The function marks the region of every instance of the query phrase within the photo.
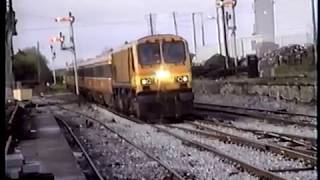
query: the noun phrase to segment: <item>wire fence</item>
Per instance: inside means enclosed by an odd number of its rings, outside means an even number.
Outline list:
[[[276,36],[275,38],[274,47],[276,48],[280,48],[285,46],[296,45],[294,44],[305,46],[314,44],[313,43],[313,35],[310,33],[297,33],[299,34],[295,34],[283,36]],[[250,54],[257,54],[257,46],[258,44],[263,42],[263,38],[258,36],[253,36],[251,37],[247,37],[237,38],[236,43],[237,41],[237,58],[241,58],[245,57]],[[207,59],[213,55],[219,53],[219,45],[217,44],[213,44],[215,45],[210,45],[202,47],[199,47],[197,57],[197,61],[203,61]],[[235,53],[233,44],[232,39],[228,41],[229,54],[231,57],[235,57]],[[222,45],[221,50],[222,54],[225,54],[224,45],[222,42],[221,47]]]

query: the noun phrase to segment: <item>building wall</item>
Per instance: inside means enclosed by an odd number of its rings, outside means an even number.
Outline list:
[[[255,19],[254,30],[254,34],[263,36],[264,41],[267,41],[274,42],[275,33],[274,6],[273,0],[254,0],[254,9]]]

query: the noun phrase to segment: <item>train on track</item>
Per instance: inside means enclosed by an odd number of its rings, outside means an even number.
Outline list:
[[[125,43],[122,47],[113,50],[102,56],[90,59],[84,62],[78,63],[78,82],[80,95],[102,104],[104,104],[126,114],[134,114],[140,119],[164,117],[172,117],[177,118],[192,113],[194,95],[192,91],[192,84],[191,61],[188,48],[188,44],[186,40],[179,36],[167,34],[161,34],[144,37],[129,43]],[[68,68],[66,79],[66,84],[68,89],[75,92],[74,72],[71,64]]]

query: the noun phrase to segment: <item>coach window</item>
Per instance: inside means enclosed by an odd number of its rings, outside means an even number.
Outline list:
[[[82,77],[82,69],[79,69],[78,74],[81,79]]]
[[[87,77],[91,77],[90,70],[90,68],[86,68],[86,75]]]
[[[97,66],[96,66],[92,68],[93,70],[93,77],[98,77],[98,70]]]
[[[104,72],[104,77],[111,77],[111,66],[112,65],[108,64],[103,66]]]
[[[98,75],[98,77],[104,77],[103,66],[101,65],[97,67]]]

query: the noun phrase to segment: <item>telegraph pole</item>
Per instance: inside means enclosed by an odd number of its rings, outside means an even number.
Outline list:
[[[197,56],[197,45],[196,36],[195,21],[195,13],[192,13],[192,17],[193,29],[193,33],[194,43],[195,53]]]
[[[51,44],[50,47],[52,54],[52,63],[53,77],[54,85],[56,85],[56,75],[54,65],[54,61],[56,57],[56,53],[54,52],[53,47]]]
[[[316,23],[315,12],[314,8],[315,10],[314,0],[311,0],[312,10],[312,14],[313,30],[313,36],[314,44],[313,42],[314,46],[314,54],[315,62],[317,65],[317,30]]]
[[[201,13],[201,27],[202,41],[202,46],[205,46],[205,29],[204,24],[203,13]]]
[[[218,41],[219,53],[221,55],[222,54],[221,43],[221,39],[220,26],[220,22],[219,9],[220,8],[216,7],[216,15],[217,19],[216,17],[217,27],[218,37]]]
[[[225,23],[226,19],[225,14],[224,4],[223,3],[222,6],[221,5],[222,15],[223,31],[224,42],[225,50],[225,65],[226,69],[229,69],[229,64],[228,66],[229,58],[228,45],[227,38],[226,25],[226,21]],[[222,3],[224,2],[223,1],[225,0],[222,0]]]
[[[149,19],[150,27],[151,35],[154,35],[153,22],[152,13],[149,14]]]
[[[236,27],[237,29],[236,24],[235,9],[235,5],[233,5],[232,8],[232,16],[233,20],[232,33],[234,48],[234,57],[235,55],[234,59],[235,57],[234,62],[235,60],[234,64],[235,62],[235,68],[237,68],[238,58],[237,48],[236,35]]]
[[[178,35],[178,30],[176,18],[176,12],[173,12],[173,20],[174,24],[175,34]]]
[[[40,58],[41,60],[40,51],[40,45],[38,40],[37,43],[37,51],[38,55],[37,62],[37,67],[38,71],[37,71],[39,86],[41,83],[41,77],[40,79],[41,75],[41,74],[40,70],[41,72],[40,67],[41,69],[40,64]]]

